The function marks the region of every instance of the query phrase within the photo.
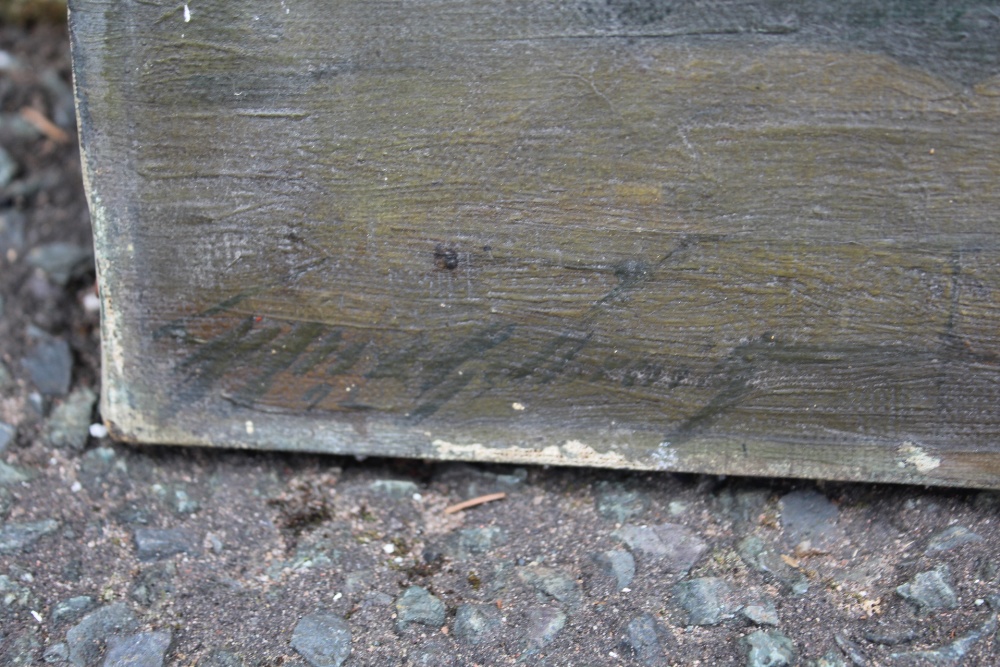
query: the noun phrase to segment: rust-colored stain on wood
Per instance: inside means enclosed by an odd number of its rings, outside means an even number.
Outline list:
[[[999,487],[1000,483],[1000,186],[1000,22],[990,2],[670,2],[665,0],[296,2],[209,0],[198,4],[79,0],[71,3],[76,83],[104,315],[104,414],[119,437],[137,441],[367,454]]]

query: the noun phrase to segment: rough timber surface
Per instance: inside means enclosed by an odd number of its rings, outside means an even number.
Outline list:
[[[103,304],[104,414],[119,437],[136,441],[370,454],[1000,487],[1000,7],[992,1],[673,2],[649,0],[430,1],[212,0],[197,3],[78,0],[70,3],[78,105]]]

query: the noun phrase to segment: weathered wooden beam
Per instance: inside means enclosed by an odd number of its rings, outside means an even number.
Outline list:
[[[103,305],[104,415],[119,438],[143,442],[1000,487],[1000,19],[992,2],[671,2],[655,0],[207,1],[197,3],[78,0],[70,3],[79,114]]]

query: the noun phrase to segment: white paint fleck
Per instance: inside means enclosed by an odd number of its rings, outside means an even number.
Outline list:
[[[336,593],[335,593],[333,597],[333,601],[336,601],[342,598],[342,593],[338,592]]]
[[[108,433],[108,429],[104,424],[98,423],[94,423],[89,426],[88,432],[91,437],[99,439],[107,437]]]
[[[523,411],[526,409],[524,404],[523,404],[519,402],[513,402],[511,406],[513,410],[518,411]]]
[[[914,467],[918,472],[926,474],[941,466],[941,459],[928,454],[920,447],[911,442],[904,442],[897,451],[900,455],[904,457],[903,464]]]
[[[387,543],[382,546],[382,550],[387,554],[391,554],[395,552],[395,547],[392,543]]]
[[[656,468],[660,470],[669,470],[675,468],[678,463],[678,455],[675,449],[671,449],[670,441],[664,441],[659,444],[657,450],[653,452],[652,457],[654,459]]]
[[[254,425],[252,421],[248,419],[245,423],[245,425],[246,433],[249,435],[253,435],[254,431]]]
[[[32,616],[36,621],[36,622],[41,623],[43,622],[43,618],[40,613],[34,610],[31,610],[30,612]]]
[[[183,14],[185,23],[191,22],[191,12],[189,8],[188,4],[184,4],[183,10]]]
[[[628,468],[635,467],[633,463],[617,452],[600,452],[578,440],[568,440],[560,446],[550,445],[539,450],[527,447],[488,447],[480,443],[458,444],[440,438],[432,440],[432,444],[442,458],[506,462],[530,462],[545,465],[560,465],[570,462],[601,467],[620,468]]]

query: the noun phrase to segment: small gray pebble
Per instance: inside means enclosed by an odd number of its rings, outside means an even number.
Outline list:
[[[665,655],[658,636],[656,618],[647,613],[637,617],[630,621],[627,627],[627,635],[624,643],[632,650],[641,663],[650,667],[665,664]]]
[[[943,565],[935,569],[917,574],[912,580],[896,588],[896,592],[905,599],[915,604],[923,611],[946,609],[956,609],[958,605],[958,597],[950,582],[951,576],[950,569]]]
[[[48,664],[55,664],[64,663],[69,661],[69,649],[66,643],[60,642],[47,647],[43,653],[43,660]]]
[[[43,270],[53,283],[64,287],[71,279],[79,277],[85,273],[91,264],[91,249],[64,242],[57,242],[35,247],[29,252],[25,260],[30,266]]]
[[[165,656],[172,643],[172,633],[168,631],[154,631],[150,632],[141,632],[123,637],[110,637],[108,641],[108,650],[103,665],[107,667],[160,667],[164,665]]]
[[[26,218],[23,213],[14,209],[10,209],[0,213],[0,257],[6,257],[9,251],[13,250],[16,254],[23,249],[25,241]]]
[[[517,570],[518,578],[544,596],[550,597],[563,604],[572,606],[579,604],[582,598],[581,590],[574,577],[557,568],[537,567],[524,567]]]
[[[595,508],[602,517],[621,524],[631,518],[642,514],[648,508],[649,500],[647,496],[636,490],[629,489],[621,484],[603,481],[598,485],[595,500]]]
[[[466,560],[474,556],[486,554],[495,547],[505,543],[507,538],[506,531],[499,527],[489,526],[490,527],[464,529],[456,531],[448,535],[441,548],[444,554],[455,560]]]
[[[618,549],[610,550],[592,555],[592,559],[603,573],[615,579],[619,590],[629,586],[635,576],[635,559],[628,551]]]
[[[732,617],[738,608],[732,601],[733,592],[731,586],[722,579],[714,577],[705,577],[682,582],[674,586],[674,592],[679,604],[687,612],[689,625],[700,625],[705,626],[716,625],[728,618]]]
[[[19,484],[30,480],[32,476],[22,469],[12,466],[0,461],[0,486],[10,486]]]
[[[784,667],[794,664],[795,658],[795,652],[793,643],[788,637],[777,631],[756,631],[746,636],[743,640],[747,653],[747,667]]]
[[[243,659],[236,654],[226,649],[214,649],[200,659],[197,664],[197,667],[245,667],[246,664]]]
[[[18,635],[8,644],[4,656],[4,667],[32,667],[37,664],[37,656],[41,645],[37,636],[37,632],[33,627]]]
[[[743,561],[752,569],[771,576],[784,586],[794,595],[803,595],[808,592],[809,583],[804,574],[798,570],[792,568],[782,561],[777,553],[772,549],[758,536],[747,536],[737,546],[737,551]]]
[[[998,617],[994,612],[983,624],[954,641],[937,649],[931,650],[891,654],[890,658],[901,664],[931,665],[945,667],[957,667],[963,664],[964,659],[973,646],[984,639],[993,636],[998,630]]]
[[[63,396],[69,391],[73,360],[67,341],[50,335],[33,326],[28,327],[28,336],[34,343],[28,354],[20,362],[38,390],[43,394],[51,396]]]
[[[6,150],[0,147],[0,188],[6,187],[14,178],[20,170],[20,166]]]
[[[89,596],[77,596],[57,603],[52,610],[51,615],[53,622],[58,622],[75,619],[92,608],[94,604],[93,598]]]
[[[302,618],[296,625],[291,640],[292,647],[313,667],[340,667],[351,653],[351,630],[347,623],[338,615],[324,611],[317,611]]]
[[[401,500],[410,498],[419,491],[419,487],[412,481],[394,480],[388,480],[380,479],[372,482],[368,487],[372,492],[392,498]]]
[[[69,661],[75,667],[88,667],[99,660],[102,645],[112,636],[132,633],[138,630],[138,623],[126,604],[118,602],[98,609],[89,613],[67,632],[66,639],[69,649]]]
[[[760,625],[779,626],[780,620],[773,604],[768,601],[762,604],[753,604],[745,606],[740,613],[747,619],[753,623]]]
[[[16,606],[27,607],[31,601],[32,597],[30,589],[14,580],[10,579],[8,575],[0,575],[0,608]]]
[[[4,453],[13,441],[17,431],[13,425],[0,421],[0,453]]]
[[[397,613],[396,626],[401,631],[406,629],[413,624],[421,624],[437,629],[445,625],[445,607],[441,600],[428,592],[425,588],[417,586],[411,586],[397,599],[395,605]]]
[[[32,545],[43,536],[53,532],[59,527],[59,522],[50,519],[31,522],[19,523],[7,523],[0,527],[0,553],[10,553]]]
[[[89,436],[89,427],[94,406],[97,400],[97,396],[93,390],[88,387],[78,387],[71,392],[64,402],[60,404],[53,410],[46,427],[46,439],[49,444],[55,447],[72,449],[79,451],[83,450]]]
[[[442,637],[436,636],[429,639],[411,652],[408,657],[409,663],[415,667],[455,667],[457,663],[455,656],[455,647]]]
[[[655,526],[643,526],[628,524],[613,532],[613,536],[623,541],[634,554],[649,558],[665,565],[669,570],[685,575],[707,549],[707,544],[691,531],[680,525],[666,523]]]
[[[163,529],[139,528],[134,531],[138,559],[142,561],[149,561],[162,559],[178,554],[198,555],[199,551],[195,540],[187,531],[176,529]]]
[[[831,548],[844,534],[837,524],[838,508],[824,495],[814,490],[802,490],[789,493],[780,499],[781,524],[789,544],[796,545],[807,540],[813,547],[824,548]]]
[[[537,607],[528,609],[525,613],[527,624],[525,639],[528,646],[532,648],[541,648],[550,644],[564,627],[567,619],[566,614],[561,610],[551,607]]]
[[[10,491],[6,488],[0,485],[0,519],[4,519],[7,517],[13,506],[14,501]]]
[[[847,663],[841,655],[835,651],[831,650],[826,653],[821,657],[807,663],[807,667],[848,667]]]
[[[0,360],[0,392],[14,387],[16,383],[15,382],[12,374],[7,366]]]
[[[458,607],[456,611],[453,634],[458,640],[471,644],[478,644],[487,639],[501,627],[501,612],[494,604],[463,604]]]
[[[979,535],[973,532],[964,526],[956,525],[949,528],[931,537],[925,552],[926,555],[932,555],[951,550],[963,545],[982,542],[983,538]]]
[[[861,665],[863,666],[868,664],[868,658],[860,646],[856,643],[848,638],[842,633],[838,633],[834,637],[836,643],[841,650],[848,658],[852,664],[856,666]]]

